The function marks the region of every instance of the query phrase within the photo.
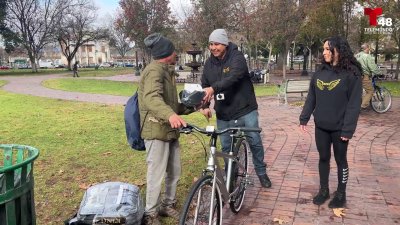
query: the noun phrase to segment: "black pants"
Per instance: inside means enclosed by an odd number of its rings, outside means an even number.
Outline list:
[[[315,133],[316,144],[319,154],[319,166],[320,184],[321,188],[328,188],[329,186],[330,161],[331,155],[331,145],[333,145],[333,149],[335,160],[337,165],[338,181],[338,186],[337,190],[343,192],[346,190],[346,186],[348,179],[349,171],[347,159],[347,155],[348,141],[341,141],[341,131],[329,131],[321,129],[316,126]]]

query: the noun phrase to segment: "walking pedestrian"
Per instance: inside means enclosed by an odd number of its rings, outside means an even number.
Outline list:
[[[73,66],[73,77],[79,77],[78,72],[78,67],[79,61],[76,61]]]

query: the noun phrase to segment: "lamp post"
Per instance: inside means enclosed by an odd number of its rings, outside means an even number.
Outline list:
[[[293,40],[292,45],[293,43],[291,54],[290,66],[290,70],[294,70],[293,66],[293,62],[295,47],[295,43]]]
[[[243,44],[244,40],[242,36],[240,39],[240,49],[242,53],[244,52],[243,49]]]

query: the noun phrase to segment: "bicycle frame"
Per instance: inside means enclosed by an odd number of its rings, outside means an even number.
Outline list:
[[[205,130],[188,124],[188,128],[181,129],[180,133],[190,133],[193,129],[208,136],[211,136],[210,143],[210,153],[209,155],[206,169],[203,170],[203,176],[208,174],[212,176],[211,204],[209,210],[209,224],[212,224],[213,220],[214,207],[216,203],[215,204],[216,191],[218,191],[222,199],[222,202],[229,202],[231,199],[233,194],[235,194],[237,190],[232,190],[232,193],[229,192],[233,166],[232,166],[235,161],[236,165],[245,170],[245,166],[241,164],[241,162],[237,160],[234,151],[236,140],[240,138],[245,136],[244,132],[261,132],[261,128],[243,128],[245,127],[230,128],[220,131],[215,130],[213,126],[208,126]],[[217,142],[218,136],[227,132],[231,132],[231,142],[230,151],[227,153],[221,152],[217,152]],[[218,161],[218,158],[222,158],[227,159],[226,174],[224,169],[222,169]],[[226,182],[224,182],[224,173],[226,176]],[[245,173],[245,178],[249,177],[247,173]],[[221,219],[222,217],[222,211],[221,213]]]

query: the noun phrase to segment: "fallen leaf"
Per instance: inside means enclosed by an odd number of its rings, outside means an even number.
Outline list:
[[[333,211],[336,216],[342,218],[342,216],[345,216],[345,212],[344,214],[345,209],[343,208],[333,208]]]
[[[58,173],[61,174],[65,173],[64,172],[64,171],[60,169]]]
[[[92,184],[89,184],[81,183],[79,186],[80,190],[81,189],[87,190],[91,185],[92,187]]]
[[[106,152],[102,154],[105,156],[112,155],[112,152]]]
[[[288,222],[282,219],[276,218],[275,219],[274,217],[273,222],[277,222],[281,225],[285,223],[286,223]]]
[[[194,177],[193,179],[193,183],[195,183],[198,179],[198,177]]]

